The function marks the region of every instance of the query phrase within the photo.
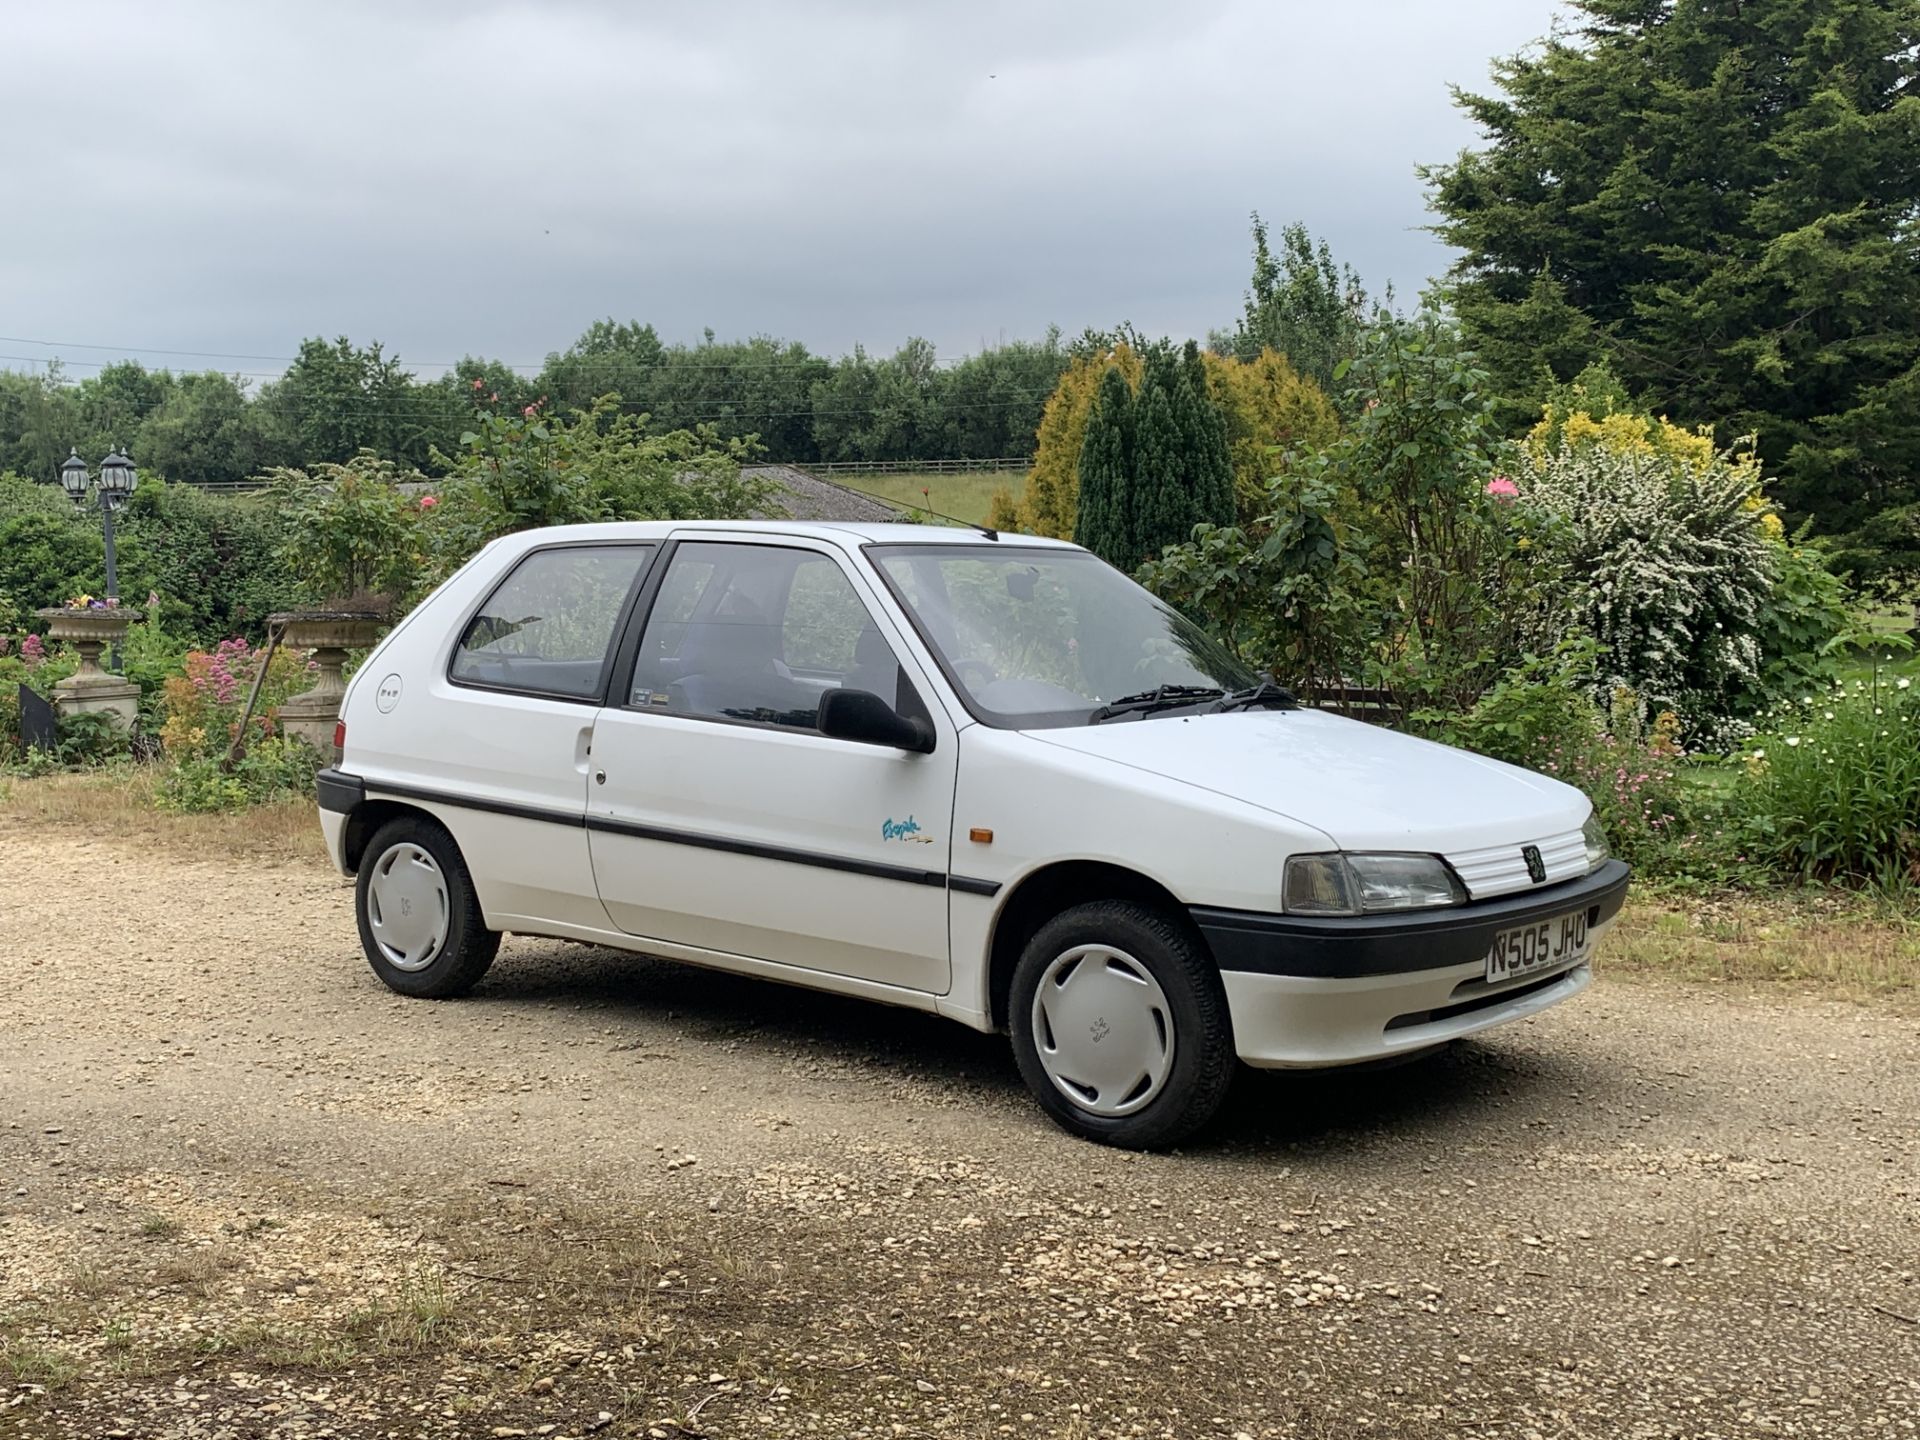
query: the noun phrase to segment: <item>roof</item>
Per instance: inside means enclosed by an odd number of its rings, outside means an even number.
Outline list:
[[[1075,549],[1069,542],[1038,536],[998,534],[992,538],[982,529],[958,526],[897,523],[863,523],[790,520],[653,520],[556,526],[515,532],[495,544],[512,543],[517,550],[555,541],[663,539],[670,534],[699,533],[709,535],[728,533],[820,539],[845,547],[867,544],[1012,545]]]

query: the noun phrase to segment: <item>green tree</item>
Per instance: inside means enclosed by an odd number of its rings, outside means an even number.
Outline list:
[[[180,376],[157,406],[146,413],[132,439],[130,452],[143,474],[191,484],[226,483],[250,478],[277,458],[262,427],[262,415],[249,400],[240,380],[212,371]]]
[[[36,480],[53,480],[72,446],[79,444],[77,408],[73,386],[67,384],[56,362],[41,374],[0,371],[0,471],[11,471]]]
[[[941,377],[933,344],[915,336],[887,359],[874,360],[859,346],[810,386],[811,438],[815,454],[826,460],[908,460],[942,458],[939,389]]]
[[[1087,419],[1078,462],[1078,494],[1074,541],[1112,563],[1131,570],[1137,559],[1130,505],[1134,463],[1134,395],[1122,370],[1116,365],[1105,369]]]
[[[1051,328],[1040,342],[1014,341],[967,356],[941,375],[939,390],[940,451],[947,457],[977,459],[1033,455],[1046,403],[1070,361],[1057,328]]]
[[[346,463],[363,450],[415,467],[424,463],[437,443],[450,443],[459,432],[468,407],[451,405],[442,386],[417,386],[412,375],[377,342],[361,349],[343,335],[330,344],[318,338],[303,341],[298,356],[282,379],[266,386],[258,400],[268,424],[265,428],[280,455],[297,457],[303,464]]]
[[[1197,524],[1229,525],[1235,518],[1234,486],[1225,419],[1209,395],[1205,368],[1196,345],[1189,341],[1183,353],[1164,343],[1150,349],[1142,382],[1134,401],[1134,443],[1132,468],[1127,477],[1130,546],[1128,570],[1161,554],[1167,546],[1187,543]]]
[[[1316,245],[1304,224],[1292,223],[1281,230],[1279,254],[1271,250],[1267,224],[1256,211],[1252,217],[1254,271],[1239,323],[1224,343],[1236,358],[1249,363],[1269,348],[1285,356],[1296,370],[1331,392],[1336,369],[1356,352],[1368,305],[1366,293],[1354,268],[1337,264],[1325,240]]]
[[[136,361],[110,363],[73,387],[80,432],[74,441],[83,456],[95,461],[113,447],[130,447],[145,418],[164,403],[175,390],[175,379],[167,370],[149,371]]]
[[[600,395],[619,394],[636,407],[645,409],[651,396],[653,383],[665,360],[665,347],[652,326],[633,321],[619,324],[610,318],[594,322],[566,351],[550,354],[534,388],[546,396],[550,405],[569,408],[584,408]]]
[[[1920,232],[1912,222],[1920,183],[1920,3],[1910,0],[1572,0],[1580,24],[1494,66],[1498,95],[1456,94],[1489,143],[1426,171],[1441,237],[1464,252],[1451,272],[1448,297],[1511,404],[1501,414],[1510,423],[1598,355],[1607,358],[1629,388],[1684,425],[1717,424],[1726,436],[1754,432],[1789,514],[1851,537],[1860,569],[1875,565],[1872,517],[1920,495]]]
[[[706,427],[726,441],[751,441],[771,459],[797,461],[815,459],[810,399],[813,383],[829,374],[829,361],[811,354],[804,344],[757,336],[741,342],[717,342],[709,331],[701,345],[669,347],[647,388],[632,395],[619,391],[627,408],[650,415],[652,434]]]

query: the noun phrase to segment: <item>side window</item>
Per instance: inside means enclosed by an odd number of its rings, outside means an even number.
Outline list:
[[[854,666],[861,633],[872,625],[867,609],[834,561],[822,556],[803,560],[796,569],[789,592],[782,628],[782,657],[793,670],[815,672],[841,681]]]
[[[689,542],[676,549],[641,639],[629,704],[692,717],[740,721],[811,730],[815,727],[821,694],[840,685],[862,683],[862,660],[871,661],[891,701],[897,664],[862,602],[836,563],[814,552],[764,545]]]
[[[621,608],[655,553],[652,545],[562,547],[535,551],[524,557],[490,595],[459,640],[450,667],[450,677],[462,683],[584,699],[598,697]]]

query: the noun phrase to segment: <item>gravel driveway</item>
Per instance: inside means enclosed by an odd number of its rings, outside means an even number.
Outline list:
[[[925,1017],[576,946],[514,939],[479,992],[460,1003],[405,1002],[380,988],[357,953],[346,886],[321,868],[196,863],[0,822],[0,1436],[982,1435],[987,1436],[1904,1436],[1920,1432],[1920,1030],[1912,1015],[1615,981],[1537,1021],[1402,1070],[1312,1078],[1246,1076],[1210,1142],[1172,1157],[1107,1152],[1058,1134],[1023,1097],[1003,1042]]]

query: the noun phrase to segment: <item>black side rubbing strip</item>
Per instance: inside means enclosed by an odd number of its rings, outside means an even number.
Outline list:
[[[342,797],[352,794],[354,804],[370,795],[409,799],[525,819],[832,870],[899,882],[938,887],[948,886],[948,876],[942,872],[910,868],[731,838],[683,831],[605,817],[554,811],[543,808],[380,781],[367,782],[332,771],[327,793]],[[990,882],[956,879],[955,886],[971,893],[993,895],[1000,887]]]
[[[578,814],[467,795],[459,795],[423,788],[377,781],[365,782],[366,792],[373,795],[409,799],[577,828],[584,826],[584,817]]]
[[[948,880],[949,888],[956,892],[990,897],[996,895],[1001,887],[1000,883],[956,875],[952,875]]]
[[[948,878],[943,872],[914,869],[731,838],[676,830],[589,814],[585,819],[586,829],[610,833],[864,875],[901,882],[944,887]]]

